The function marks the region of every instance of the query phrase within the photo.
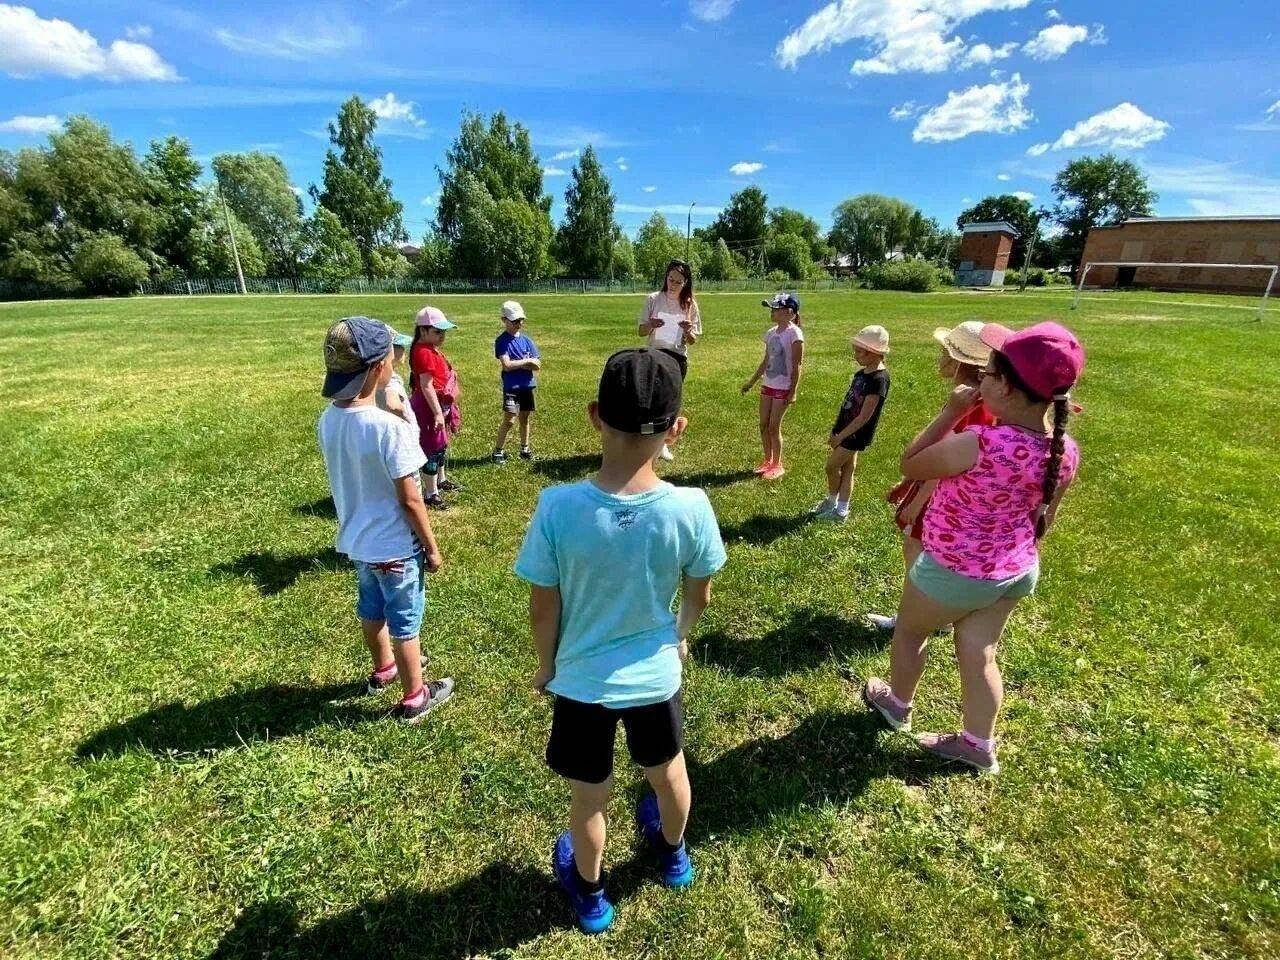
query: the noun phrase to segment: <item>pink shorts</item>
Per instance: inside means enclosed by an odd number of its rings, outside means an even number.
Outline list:
[[[783,400],[787,399],[789,395],[789,391],[784,389],[762,386],[761,391],[762,396],[767,397],[772,399]]]

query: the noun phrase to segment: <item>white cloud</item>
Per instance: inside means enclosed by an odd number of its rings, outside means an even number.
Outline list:
[[[619,156],[615,161],[615,165],[618,171],[622,172],[626,172],[629,170],[629,166],[625,157]]]
[[[62,122],[56,115],[37,116],[19,115],[5,121],[0,121],[0,133],[12,133],[35,136],[40,136],[53,133],[61,128]]]
[[[1046,18],[1052,21],[1057,21],[1062,19],[1061,14],[1054,8],[1050,8],[1046,13]]]
[[[370,107],[381,122],[378,127],[381,135],[410,137],[421,140],[430,134],[425,121],[416,114],[416,104],[411,101],[403,101],[398,99],[392,91],[383,96],[375,98],[368,103]]]
[[[1048,152],[1051,147],[1050,143],[1045,142],[1035,144],[1026,151],[1028,156],[1037,157],[1041,156]]]
[[[152,35],[153,31],[149,25],[141,24],[127,27],[125,28],[125,36],[130,39],[149,39]]]
[[[921,116],[913,132],[913,142],[942,142],[960,139],[974,133],[988,132],[1006,134],[1023,128],[1035,115],[1023,104],[1030,91],[1030,83],[1024,83],[1018,73],[1013,73],[1008,82],[969,87],[962,91],[951,91],[943,104],[932,107]]]
[[[629,147],[635,144],[631,141],[623,140],[601,131],[574,126],[541,132],[533,137],[534,143],[540,146],[554,148],[579,149],[591,144],[598,150]]]
[[[690,0],[690,11],[697,19],[708,22],[716,22],[729,16],[738,0]]]
[[[576,158],[579,154],[579,149],[570,149],[568,150],[563,150],[558,152],[551,157],[551,161],[561,161]]]
[[[1098,147],[1122,149],[1139,149],[1150,143],[1164,138],[1171,128],[1170,124],[1152,117],[1133,104],[1125,102],[1109,110],[1097,114],[1080,122],[1062,134],[1052,145],[1053,150],[1071,149],[1078,147]]]
[[[908,101],[893,107],[889,112],[889,116],[891,120],[898,121],[913,118],[926,109],[923,105],[918,104],[914,101]]]
[[[12,76],[23,78],[49,74],[73,78],[89,76],[110,81],[175,81],[179,79],[176,69],[165,61],[151,47],[128,40],[115,40],[105,49],[93,35],[65,20],[41,18],[29,7],[0,4],[0,33],[5,42],[0,47],[0,69]]]
[[[434,192],[422,198],[419,205],[426,207],[435,207],[437,204],[440,196],[440,192]]]
[[[729,172],[733,175],[738,176],[747,176],[755,174],[764,169],[766,165],[761,162],[740,161],[735,163],[729,168]]]
[[[656,191],[658,187],[651,185],[647,185],[642,187],[642,191],[646,193],[652,193]]]
[[[792,154],[799,153],[799,149],[793,142],[775,140],[767,143],[761,148],[763,152]]]
[[[1270,106],[1265,112],[1266,116],[1269,118],[1276,116],[1280,116],[1280,100],[1278,100]]]
[[[1280,100],[1278,100],[1264,111],[1264,119],[1258,122],[1236,125],[1235,129],[1243,131],[1258,132],[1280,131]]]
[[[1029,203],[1035,199],[1036,194],[1025,191],[1015,191],[1012,195]]]
[[[541,173],[546,177],[562,177],[568,175],[569,171],[559,167],[553,166],[544,166]]]
[[[1011,175],[1006,173],[1001,173],[996,176],[997,181],[1007,182],[1013,179]]]
[[[815,13],[777,45],[774,56],[780,67],[793,67],[805,56],[826,51],[854,40],[864,40],[874,56],[854,61],[852,71],[855,75],[945,71],[966,53],[966,42],[958,36],[948,36],[956,26],[982,13],[1021,9],[1029,5],[1032,0],[834,0]]]
[[[334,55],[362,43],[363,35],[362,29],[335,10],[327,10],[273,24],[262,23],[242,25],[242,32],[220,27],[214,31],[214,37],[224,46],[236,52],[299,61]]]
[[[1034,59],[1044,61],[1056,59],[1064,55],[1072,46],[1086,41],[1093,45],[1106,44],[1103,26],[1096,24],[1093,33],[1085,26],[1057,23],[1040,31],[1035,38],[1023,45],[1022,51]]]
[[[997,60],[1006,59],[1019,49],[1019,43],[1011,42],[994,49],[986,43],[980,43],[970,46],[958,63],[961,68],[989,64]]]
[[[1163,195],[1174,194],[1185,197],[1187,203],[1195,213],[1205,216],[1253,215],[1280,212],[1280,179],[1238,172],[1233,164],[1197,159],[1188,159],[1177,163],[1144,165],[1150,185]]]

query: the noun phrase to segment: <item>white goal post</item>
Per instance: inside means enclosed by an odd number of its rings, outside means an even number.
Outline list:
[[[1262,320],[1271,289],[1280,270],[1280,265],[1216,263],[1153,262],[1125,261],[1127,262],[1090,262],[1083,265],[1075,296],[1071,305],[1072,310],[1077,309],[1088,272],[1094,267],[1124,267],[1181,268],[1231,268],[1269,271],[1269,277],[1257,313],[1257,318]]]

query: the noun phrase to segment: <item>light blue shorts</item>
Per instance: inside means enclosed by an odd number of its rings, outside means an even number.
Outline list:
[[[989,606],[1002,599],[1020,599],[1034,593],[1039,577],[1039,566],[1013,578],[998,580],[984,580],[968,577],[945,568],[927,552],[922,552],[908,572],[909,579],[919,590],[938,603],[972,612]]]
[[[356,613],[361,620],[386,621],[390,637],[396,642],[406,642],[418,638],[425,610],[425,567],[421,553],[401,560],[382,563],[355,562],[358,590]]]

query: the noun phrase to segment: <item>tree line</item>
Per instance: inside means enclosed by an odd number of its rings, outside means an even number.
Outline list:
[[[687,235],[657,212],[630,239],[616,222],[613,189],[593,147],[583,148],[570,173],[562,222],[554,225],[542,168],[527,128],[502,114],[465,113],[456,138],[445,156],[435,217],[411,262],[401,249],[409,238],[376,142],[377,115],[357,96],[343,103],[331,124],[321,182],[308,188],[314,207],[309,216],[282,160],[259,151],[216,155],[208,181],[187,140],[174,136],[152,141],[142,157],[129,144],[116,142],[106,126],[86,116],[72,116],[42,147],[0,152],[0,281],[78,285],[90,293],[129,293],[143,281],[232,276],[237,255],[244,275],[337,282],[352,277],[653,279],[673,257],[687,258],[700,278],[715,280],[765,276],[780,282],[817,276],[838,256],[840,266],[856,272],[894,255],[954,265],[959,236],[903,200],[871,193],[853,197],[835,207],[829,232],[802,211],[769,204],[766,192],[753,185],[734,193],[713,222]],[[1090,227],[1150,212],[1156,198],[1138,167],[1108,154],[1071,161],[1052,184],[1056,205],[1038,209],[1014,195],[989,196],[959,215],[957,227],[974,220],[1007,220],[1021,232],[1012,263],[1021,267],[1026,246],[1035,238],[1034,264],[1048,266],[1077,262]]]

